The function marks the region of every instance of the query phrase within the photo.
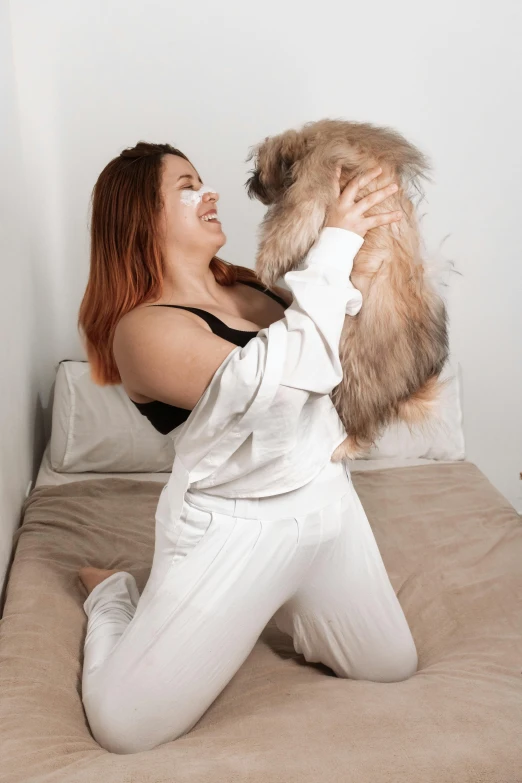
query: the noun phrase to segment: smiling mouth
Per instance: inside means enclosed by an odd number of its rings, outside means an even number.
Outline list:
[[[203,222],[211,222],[220,223],[216,212],[212,212],[204,215],[200,218]]]

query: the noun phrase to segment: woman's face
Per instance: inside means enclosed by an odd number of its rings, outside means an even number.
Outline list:
[[[213,257],[226,242],[226,236],[218,219],[209,219],[213,214],[217,218],[219,193],[206,191],[200,198],[197,193],[204,185],[191,164],[179,156],[168,154],[162,160],[161,194],[163,205],[160,221],[160,231],[166,247],[186,253],[201,252]]]

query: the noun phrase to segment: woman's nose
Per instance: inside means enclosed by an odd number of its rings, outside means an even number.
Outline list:
[[[202,199],[205,201],[218,201],[219,199],[219,194],[216,192],[205,192],[207,193],[203,194]]]

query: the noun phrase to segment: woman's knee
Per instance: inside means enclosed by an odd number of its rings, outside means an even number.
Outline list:
[[[107,722],[102,725],[99,721],[90,721],[90,727],[94,738],[102,748],[114,754],[132,754],[150,750],[166,742],[173,741],[189,732],[193,724],[186,724],[181,720],[176,728],[172,728],[170,732],[166,732],[163,726],[152,727],[148,724],[144,725],[138,722],[121,721],[113,717],[110,726]]]
[[[150,750],[164,743],[176,740],[190,731],[199,719],[202,713],[189,708],[174,710],[168,708],[158,700],[148,701],[143,694],[138,698],[118,698],[118,694],[108,688],[103,692],[91,692],[84,695],[83,704],[92,736],[101,747],[114,754],[131,754]]]
[[[388,658],[388,663],[382,673],[382,678],[376,681],[389,682],[397,682],[406,680],[413,676],[418,671],[418,656],[414,643],[412,645],[400,650],[393,654]]]
[[[350,661],[335,674],[340,677],[377,682],[400,682],[408,679],[418,671],[418,654],[413,639],[399,645],[390,645],[380,651],[366,654],[358,662]]]

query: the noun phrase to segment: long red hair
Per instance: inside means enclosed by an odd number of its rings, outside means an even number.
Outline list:
[[[103,169],[93,189],[92,202],[90,263],[89,278],[79,311],[78,326],[88,358],[92,380],[101,386],[122,383],[114,358],[112,347],[115,328],[122,316],[142,303],[160,298],[163,287],[164,264],[156,229],[158,212],[161,208],[161,174],[163,157],[168,154],[176,155],[190,161],[181,151],[168,144],[154,144],[141,141],[134,147],[124,150]],[[246,267],[231,264],[214,255],[210,263],[210,268],[218,284],[226,286],[245,281],[261,282],[254,271]]]

